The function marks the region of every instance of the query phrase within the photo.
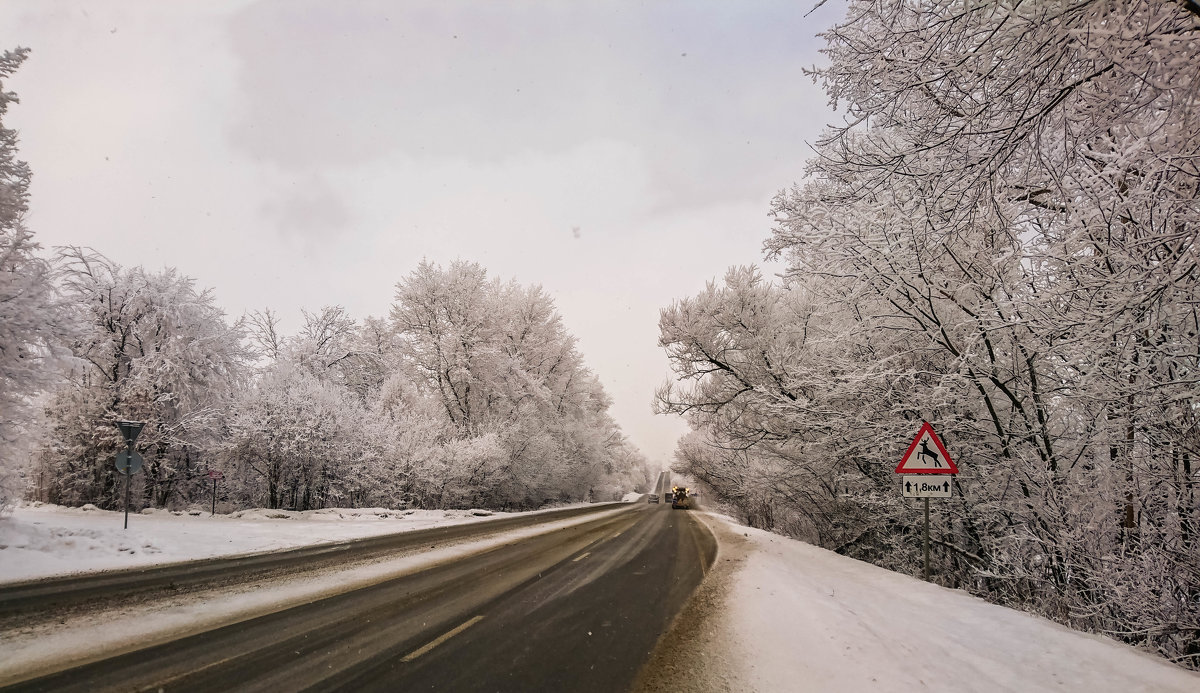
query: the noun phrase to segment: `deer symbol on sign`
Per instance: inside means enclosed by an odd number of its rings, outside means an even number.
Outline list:
[[[920,457],[928,457],[932,459],[934,466],[939,468],[943,466],[940,460],[940,458],[936,451],[930,449],[928,439],[920,441],[920,450],[917,455]]]

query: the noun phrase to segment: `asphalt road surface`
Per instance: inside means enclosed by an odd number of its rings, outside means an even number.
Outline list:
[[[191,690],[254,691],[625,691],[678,610],[702,578],[715,554],[715,539],[686,511],[641,501],[618,513],[499,547],[368,587],[18,684],[13,691]]]

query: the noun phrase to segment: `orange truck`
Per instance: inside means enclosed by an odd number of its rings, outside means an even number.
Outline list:
[[[689,491],[686,487],[673,487],[672,492],[672,508],[677,509],[689,509],[693,506]]]

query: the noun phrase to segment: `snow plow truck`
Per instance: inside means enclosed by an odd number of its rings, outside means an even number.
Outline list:
[[[672,487],[672,502],[671,504],[673,509],[688,509],[692,508],[692,499],[689,494],[689,490],[685,487]]]

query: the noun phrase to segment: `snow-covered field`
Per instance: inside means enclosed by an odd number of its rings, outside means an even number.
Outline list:
[[[297,546],[484,520],[512,514],[477,510],[450,510],[328,509],[302,512],[258,509],[212,516],[207,511],[175,514],[165,511],[129,515],[129,529],[123,529],[124,513],[92,509],[69,508],[46,504],[20,504],[9,517],[0,519],[0,583],[68,573],[144,566],[152,564],[289,548]]]

